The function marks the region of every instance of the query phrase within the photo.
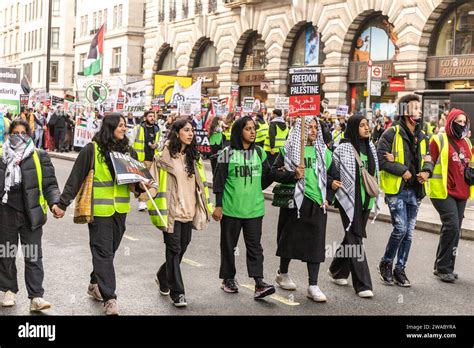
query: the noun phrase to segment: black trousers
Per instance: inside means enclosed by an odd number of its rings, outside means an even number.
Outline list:
[[[124,233],[126,229],[126,214],[115,213],[112,217],[94,217],[94,221],[88,225],[89,229],[90,243],[90,247],[92,255],[93,270],[90,276],[92,284],[98,284],[99,289],[103,299],[105,302],[111,299],[117,299],[115,292],[116,288],[116,281],[114,265],[113,263],[115,254],[121,242]]]
[[[347,279],[351,273],[354,290],[358,293],[362,291],[373,289],[366,254],[363,245],[363,238],[360,236],[353,233],[351,228],[350,230],[345,232],[345,236],[340,246],[336,251],[332,262],[329,269],[335,279]],[[343,224],[345,231],[349,223],[349,220],[347,216],[341,208],[340,211]],[[363,212],[362,221],[366,226],[370,212]]]
[[[55,127],[54,132],[54,137],[56,148],[56,149],[60,151],[64,150],[64,145],[66,130],[66,128],[61,128]]]
[[[180,296],[185,294],[185,290],[180,267],[180,264],[190,242],[191,242],[192,232],[192,222],[183,222],[175,221],[173,233],[163,232],[164,237],[164,241],[166,245],[166,261],[159,269],[157,273],[157,277],[162,287],[170,289],[170,297],[174,300]]]
[[[17,293],[18,289],[16,261],[16,253],[12,251],[18,250],[18,242],[20,238],[25,264],[25,282],[29,298],[43,297],[44,291],[42,285],[44,277],[44,272],[42,260],[42,227],[33,231],[32,232],[28,217],[23,213],[15,210],[9,206],[0,204],[0,244],[2,249],[2,255],[0,255],[0,290],[4,292],[9,291]]]
[[[264,259],[262,245],[261,247],[262,225],[263,217],[248,219],[235,218],[223,215],[221,222],[221,238],[220,242],[221,258],[220,272],[219,277],[222,279],[234,279],[236,274],[235,261],[236,254],[241,254],[236,249],[241,230],[243,230],[243,234],[246,247],[246,256],[247,268],[249,277],[256,278],[263,278],[263,263]]]
[[[463,218],[467,200],[459,200],[449,196],[445,199],[431,199],[433,205],[439,214],[442,222],[440,237],[435,260],[434,269],[441,273],[452,273],[454,270],[455,262]]]

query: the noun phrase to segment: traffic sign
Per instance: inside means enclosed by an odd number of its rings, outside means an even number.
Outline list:
[[[373,66],[372,69],[372,78],[377,79],[381,79],[382,77],[382,67],[378,66]]]

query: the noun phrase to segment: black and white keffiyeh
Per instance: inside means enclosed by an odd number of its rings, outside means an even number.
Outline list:
[[[333,161],[337,171],[340,173],[340,180],[342,185],[336,192],[336,198],[340,205],[344,210],[350,221],[346,231],[349,231],[354,217],[356,190],[356,174],[357,164],[354,153],[355,149],[351,143],[347,142],[339,145],[334,152],[333,157]],[[375,146],[369,141],[370,148],[375,162],[376,170],[376,176],[379,183],[380,177],[377,156]],[[373,222],[374,222],[381,207],[380,200],[380,193],[375,202],[375,215]]]
[[[327,148],[323,139],[322,128],[319,121],[316,117],[309,116],[305,118],[305,134],[309,134],[309,124],[312,120],[316,120],[318,128],[317,138],[314,142],[316,157],[316,166],[315,171],[317,175],[319,187],[324,201],[326,198],[327,175],[325,161],[325,153]],[[297,120],[295,125],[290,132],[287,140],[285,144],[285,166],[286,170],[295,172],[300,163],[301,143],[301,116]],[[303,178],[298,180],[295,189],[294,198],[297,208],[299,218],[299,211],[303,201],[305,189],[305,179]]]

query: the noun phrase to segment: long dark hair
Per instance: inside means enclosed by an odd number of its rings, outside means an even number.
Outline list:
[[[181,146],[182,144],[179,138],[179,131],[183,128],[188,124],[192,126],[191,122],[186,119],[181,119],[174,122],[171,127],[169,135],[168,134],[169,143],[168,147],[171,157],[175,158],[177,154],[181,152]],[[184,151],[186,164],[186,171],[189,177],[194,176],[194,166],[196,160],[197,162],[200,158],[200,154],[197,148],[197,144],[196,137],[194,136],[190,145],[187,145]]]
[[[100,154],[99,155],[106,163],[108,165],[111,167],[110,152],[113,151],[117,152],[124,153],[130,152],[129,140],[126,136],[126,134],[122,140],[117,140],[114,136],[114,131],[118,126],[121,119],[126,123],[125,117],[120,114],[116,113],[111,113],[103,118],[101,127],[98,133],[94,136],[92,140],[98,144]]]
[[[212,120],[210,125],[209,132],[209,136],[212,136],[216,130],[217,127],[219,122],[219,117],[215,116]]]

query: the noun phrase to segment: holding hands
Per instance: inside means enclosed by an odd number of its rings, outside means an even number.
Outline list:
[[[52,214],[53,212],[53,216],[57,219],[64,217],[65,213],[65,211],[59,208],[57,204],[55,204],[51,209]]]

